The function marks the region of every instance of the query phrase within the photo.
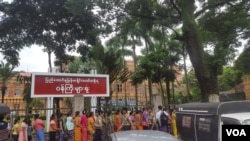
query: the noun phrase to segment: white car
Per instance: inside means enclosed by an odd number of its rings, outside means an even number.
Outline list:
[[[131,130],[127,131],[124,131],[112,133],[109,137],[109,141],[179,141],[178,139],[171,135],[165,132],[152,130]]]

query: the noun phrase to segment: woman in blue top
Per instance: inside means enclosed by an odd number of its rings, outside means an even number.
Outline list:
[[[72,114],[70,111],[67,115],[66,122],[66,128],[68,137],[68,141],[74,141],[74,129],[73,131],[74,127],[74,124]]]

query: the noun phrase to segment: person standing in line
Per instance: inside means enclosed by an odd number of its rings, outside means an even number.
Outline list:
[[[11,127],[12,129],[11,118],[9,114],[6,116],[6,121],[8,124],[7,130],[8,129],[10,131],[8,135],[8,138],[11,138]]]
[[[168,127],[169,128],[168,123],[165,124],[161,123],[161,115],[164,114],[166,114],[164,115],[168,117],[168,120],[170,118],[169,114],[165,111],[164,111],[162,106],[160,104],[158,107],[158,112],[156,114],[157,126],[158,124],[158,130],[166,132],[170,132],[169,131]]]
[[[166,108],[163,108],[163,112],[167,115],[168,119],[167,124],[166,132],[171,133],[172,133],[172,121],[171,116],[169,112]]]
[[[105,127],[106,131],[106,137],[110,137],[108,136],[115,131],[113,129],[114,125],[112,118],[112,114],[111,116],[112,112],[109,110],[108,109],[106,116],[106,129]],[[109,138],[105,139],[108,140],[108,139]]]
[[[81,133],[82,137],[82,141],[87,141],[87,117],[85,109],[84,111],[83,109],[81,117],[81,121],[82,131],[81,129],[82,133],[82,135]]]
[[[106,115],[107,117],[107,112],[106,111],[102,111],[101,110],[100,115],[102,119],[102,123],[101,134],[102,141],[103,141],[107,140],[105,139],[108,138],[107,133],[107,129],[106,128],[107,124]]]
[[[49,141],[56,141],[56,137],[57,131],[61,130],[57,127],[57,118],[55,114],[52,114],[50,118],[49,133]]]
[[[63,115],[61,112],[60,114],[57,121],[59,130],[58,129],[58,133],[59,141],[64,141],[64,128]]]
[[[172,123],[171,121],[172,125],[172,132],[173,136],[177,138],[178,136],[177,126],[176,122],[176,118],[175,109],[171,109],[170,111],[171,119]]]
[[[132,123],[131,131],[132,130],[136,130],[135,119],[135,113],[136,115],[135,111],[132,110],[129,114],[130,114],[130,119]]]
[[[87,134],[88,141],[93,141],[93,137],[95,132],[95,124],[94,113],[92,112],[90,112],[88,117],[87,128],[88,136]]]
[[[135,125],[137,130],[143,130],[143,128],[141,124],[142,118],[141,111],[137,109],[135,115]]]
[[[17,136],[19,136],[20,124],[20,118],[16,118],[14,121],[14,124],[12,129],[12,133],[13,141],[18,141],[19,137]]]
[[[149,126],[148,123],[148,116],[147,109],[145,108],[143,108],[142,117],[142,122],[143,130],[148,130],[149,129],[148,126]]]
[[[130,119],[130,117],[128,113],[128,111],[126,107],[125,106],[122,110],[121,120],[122,122],[122,131],[132,130],[131,129],[131,128],[133,125]]]
[[[122,124],[121,119],[121,113],[119,109],[116,111],[115,118],[115,120],[114,131],[117,132],[121,131]]]
[[[81,141],[82,140],[81,135],[81,130],[82,128],[80,115],[80,111],[76,111],[75,113],[74,122],[74,141]]]
[[[163,110],[161,109],[163,109],[161,105],[159,105],[158,108],[158,112],[156,114],[156,119],[158,130],[162,130],[161,129],[160,117],[163,112]]]
[[[74,141],[74,133],[73,128],[74,130],[74,124],[71,110],[70,112],[68,112],[66,120],[66,124],[67,136],[67,140],[70,141]]]
[[[39,114],[35,114],[35,120],[33,124],[33,128],[35,129],[36,135],[36,141],[45,141],[44,136],[44,128],[45,126],[42,120],[42,118],[41,120]]]
[[[28,141],[32,141],[33,140],[32,133],[33,131],[32,122],[30,118],[28,118],[27,121],[27,129]]]
[[[19,134],[18,141],[28,141],[27,126],[28,128],[27,121],[27,117],[25,117],[22,122],[21,125],[19,132]]]
[[[94,121],[95,131],[93,141],[102,141],[102,131],[101,130],[103,125],[103,121],[101,115],[100,116],[101,112],[100,110],[96,110],[95,113],[95,123]]]
[[[156,126],[156,119],[154,114],[152,108],[148,108],[148,114],[149,128],[151,130],[156,130],[157,129]]]

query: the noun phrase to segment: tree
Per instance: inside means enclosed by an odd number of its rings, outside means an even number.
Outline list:
[[[179,57],[175,54],[171,54],[170,51],[164,48],[160,47],[156,44],[155,51],[151,52],[144,56],[139,57],[139,64],[137,68],[133,74],[131,78],[132,79],[132,83],[141,83],[144,81],[148,80],[148,82],[157,83],[161,86],[161,89],[163,100],[164,105],[170,104],[170,82],[175,80],[175,76],[177,72],[173,67],[175,63],[179,61]],[[164,95],[164,90],[162,82],[163,83],[165,83],[167,96]],[[150,104],[152,104],[152,93],[149,94],[150,98]],[[167,102],[165,101],[165,97],[167,97]],[[149,90],[151,86],[149,83]]]
[[[235,69],[235,67],[224,67],[223,70],[222,74],[219,78],[219,90],[222,91],[226,91],[231,89],[241,82],[242,80],[241,81],[242,74],[241,72]]]
[[[125,84],[125,88],[127,87],[127,82],[130,77],[132,72],[129,71],[126,65],[125,56],[131,56],[133,53],[129,50],[125,48],[126,44],[127,44],[127,40],[125,36],[123,39],[123,35],[119,35],[119,34],[115,36],[110,39],[106,42],[106,45],[108,48],[112,47],[110,48],[115,48],[121,51],[122,56],[121,56],[123,59],[123,67],[122,71],[118,74],[116,81],[119,81],[123,84]],[[127,106],[127,95],[126,88],[125,91],[125,106]],[[118,97],[116,97],[117,102],[118,101]],[[111,93],[113,93],[112,91]]]
[[[134,20],[134,23],[145,21],[145,19],[150,19],[152,24],[153,25],[146,26],[150,28],[163,27],[169,31],[171,30],[175,35],[174,39],[184,42],[185,47],[188,53],[196,75],[198,80],[200,89],[201,89],[202,101],[208,101],[209,94],[218,94],[217,77],[221,72],[223,66],[234,57],[234,48],[241,44],[237,43],[237,39],[243,37],[240,35],[246,35],[245,38],[247,38],[246,33],[250,30],[245,20],[249,20],[248,12],[249,10],[249,5],[248,1],[226,0],[218,1],[210,0],[206,1],[198,0],[197,1],[193,0],[178,1],[174,0],[160,1],[154,1],[154,2],[146,0],[144,1],[136,0],[134,1],[116,1],[117,5],[122,9],[116,13],[117,17],[125,19],[129,17]],[[181,24],[181,33],[177,32],[179,24]],[[212,45],[212,51],[207,49]],[[148,25],[146,21],[144,25]],[[108,3],[107,0],[104,2]]]
[[[124,65],[123,51],[113,46],[107,46],[105,49],[100,43],[99,45],[93,46],[91,49],[90,53],[90,57],[93,61],[94,69],[96,69],[97,73],[100,74],[108,74],[109,76],[110,87],[112,84],[116,79],[122,78],[123,74],[127,74],[125,72],[127,71],[124,66],[125,64]],[[110,97],[108,97],[106,98],[106,102],[109,101],[112,96],[112,91],[110,91]]]
[[[234,61],[234,66],[235,70],[242,72],[243,75],[249,75],[250,73],[250,65],[249,63],[250,59],[249,55],[250,57],[250,47],[248,46],[246,46],[246,47],[243,51],[239,56],[235,62]]]
[[[69,73],[79,73],[90,74],[91,70],[93,67],[90,62],[89,60],[92,59],[85,56],[84,59],[85,62],[83,62],[81,57],[76,57],[76,55],[74,60],[69,62],[68,65]],[[91,98],[89,97],[85,97],[84,100],[84,107],[89,107],[90,109],[91,105]],[[72,107],[73,106],[72,102],[72,98],[65,98],[65,103],[66,103],[68,107]]]
[[[24,84],[23,97],[23,101],[27,102],[26,103],[26,112],[30,114],[29,112],[33,112],[32,111],[33,108],[38,109],[44,106],[44,103],[40,100],[42,99],[36,98],[31,98],[31,73],[27,72],[21,72],[17,75],[16,79],[18,83],[23,84]]]
[[[100,32],[98,28],[99,20],[94,14],[92,10],[93,9],[93,5],[92,1],[86,1],[82,2],[73,0],[49,1],[40,0],[30,1],[22,1],[14,0],[9,3],[0,2],[2,15],[1,20],[3,24],[1,24],[0,29],[3,29],[0,36],[0,43],[2,47],[2,52],[8,60],[16,61],[12,63],[18,64],[18,55],[20,50],[25,46],[29,46],[32,44],[37,44],[43,46],[48,53],[49,60],[51,53],[55,53],[58,60],[62,60],[65,55],[66,51],[76,51],[83,55],[84,55],[86,50],[84,48],[94,44],[95,44],[98,39],[97,36]],[[51,62],[49,62],[50,70],[51,68]],[[79,45],[75,43],[80,43]],[[77,11],[74,9],[78,9]]]
[[[2,103],[4,103],[4,99],[5,93],[7,89],[7,84],[8,80],[14,77],[14,76],[18,73],[13,71],[15,67],[16,66],[9,64],[11,63],[6,62],[8,63],[3,63],[5,62],[1,61],[0,68],[0,79],[2,83],[1,89],[2,97]]]
[[[183,103],[190,102],[201,102],[201,92],[200,90],[198,81],[195,74],[194,70],[192,70],[187,73],[187,77],[185,77],[183,78],[183,82],[184,84],[189,83],[190,94],[185,95],[182,100]]]

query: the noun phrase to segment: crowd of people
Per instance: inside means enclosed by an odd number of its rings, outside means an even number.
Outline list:
[[[33,129],[32,120],[30,118],[26,117],[25,118],[21,120],[21,118],[20,117],[16,117],[14,120],[14,122],[11,130],[11,134],[13,141],[30,141],[34,140],[32,138],[32,133]]]
[[[145,108],[128,111],[127,108],[118,109],[115,111],[108,110],[104,111],[97,109],[93,112],[91,111],[87,112],[86,110],[80,111],[76,111],[75,113],[69,112],[67,113],[66,117],[62,114],[58,115],[54,114],[51,115],[49,125],[49,141],[108,141],[108,137],[111,133],[116,132],[131,130],[158,130],[166,132],[171,134],[177,138],[177,130],[176,126],[175,113],[174,108],[169,111],[162,107],[163,106],[158,106],[158,111],[154,112],[152,108]],[[21,122],[19,118],[15,118],[14,123],[12,129],[12,135],[13,141],[33,141],[32,135],[33,129],[35,133],[35,141],[45,141],[44,130],[45,127],[44,122],[39,116],[39,114],[35,114],[33,124],[29,118],[24,118]]]
[[[132,110],[130,111],[126,108],[119,109],[114,112],[108,110],[106,111],[97,110],[94,112],[86,112],[84,109],[80,115],[80,111],[76,111],[74,117],[70,111],[68,114],[65,123],[65,131],[67,135],[67,141],[107,141],[108,137],[111,133],[116,132],[131,130],[158,130],[166,132],[171,134],[177,138],[177,130],[175,116],[175,111],[176,110],[172,109],[168,111],[161,106],[158,106],[158,111],[155,113],[152,108],[143,108],[140,110]],[[165,120],[163,119],[165,116]]]

